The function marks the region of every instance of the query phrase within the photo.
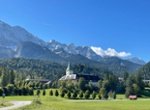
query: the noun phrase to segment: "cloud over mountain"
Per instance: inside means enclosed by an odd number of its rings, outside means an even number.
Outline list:
[[[114,49],[110,48],[109,48],[106,50],[105,50],[100,47],[96,47],[92,46],[91,48],[94,52],[102,57],[108,56],[113,57],[118,57],[122,58],[126,57],[131,56],[131,53],[125,52],[126,51],[118,52]]]

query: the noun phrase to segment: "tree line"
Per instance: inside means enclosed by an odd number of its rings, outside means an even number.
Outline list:
[[[145,86],[149,86],[148,85],[143,82],[143,74],[139,72],[138,72],[135,74],[130,74],[126,72],[123,75],[123,80],[120,81],[117,75],[116,75],[111,72],[107,71],[102,74],[104,75],[101,75],[102,79],[95,85],[90,81],[86,81],[83,77],[76,81],[78,82],[68,81],[63,81],[61,82],[57,80],[53,81],[50,85],[46,85],[39,82],[34,82],[28,81],[30,82],[25,81],[25,79],[27,75],[19,72],[15,70],[9,68],[1,67],[0,70],[0,86],[1,86],[0,90],[0,94],[1,96],[4,91],[6,94],[7,95],[33,95],[34,93],[33,91],[36,89],[40,89],[44,90],[48,88],[59,88],[60,90],[60,96],[67,96],[71,98],[74,98],[78,96],[78,98],[85,97],[83,98],[87,99],[92,96],[93,98],[95,95],[101,99],[116,98],[116,94],[125,94],[126,97],[129,97],[131,95],[136,95],[140,97],[141,97],[144,92],[145,94]],[[77,69],[77,71],[85,71],[81,64]],[[33,75],[31,74],[34,79],[35,77],[33,73]]]
[[[145,85],[143,81],[142,75],[140,74],[134,74],[130,75],[126,72],[125,74],[124,72],[124,76],[122,80],[119,80],[119,78],[117,76],[110,72],[107,72],[103,78],[103,79],[99,81],[96,85],[91,82],[92,81],[87,81],[83,78],[80,78],[77,82],[71,81],[61,81],[59,86],[60,90],[60,96],[66,96],[70,98],[81,98],[82,100],[83,96],[85,99],[89,99],[92,95],[92,97],[97,97],[100,99],[116,99],[116,94],[125,94],[126,99],[127,98],[131,95],[135,95],[139,97],[141,97],[143,93]]]

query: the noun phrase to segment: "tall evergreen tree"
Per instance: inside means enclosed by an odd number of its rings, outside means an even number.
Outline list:
[[[79,81],[78,85],[80,90],[85,91],[86,89],[86,82],[84,78],[80,78]]]
[[[3,88],[6,87],[9,82],[8,78],[9,80],[8,72],[7,74],[6,69],[5,69],[3,70],[2,70],[1,83],[1,85]]]
[[[9,81],[10,79],[9,83],[11,84],[14,84],[15,78],[15,74],[13,70],[11,70],[9,74]]]

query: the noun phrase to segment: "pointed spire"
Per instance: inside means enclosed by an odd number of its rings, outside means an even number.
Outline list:
[[[74,73],[73,72],[70,67],[70,63],[69,61],[68,66],[66,70],[66,75],[70,75]]]
[[[70,69],[70,61],[68,64],[67,71],[71,70]]]

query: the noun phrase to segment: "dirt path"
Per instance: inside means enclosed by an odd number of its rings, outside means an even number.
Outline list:
[[[10,102],[14,105],[8,107],[0,108],[0,110],[11,110],[19,108],[24,106],[29,105],[33,102],[31,101],[12,101]]]

